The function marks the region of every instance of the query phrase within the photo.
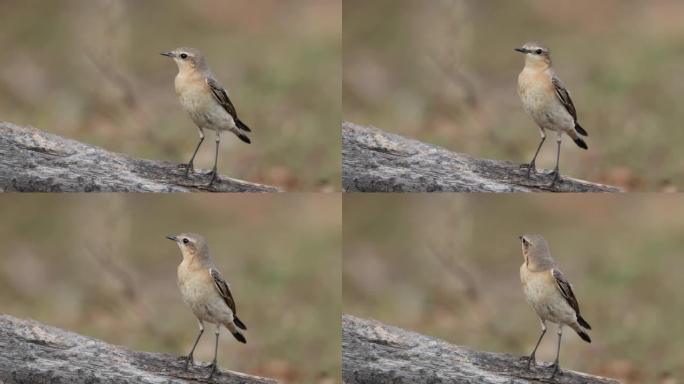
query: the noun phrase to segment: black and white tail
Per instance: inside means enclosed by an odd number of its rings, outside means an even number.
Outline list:
[[[583,149],[588,149],[588,147],[586,143],[583,139],[576,135],[571,135],[573,140],[577,146],[578,146]],[[575,126],[574,128],[576,133],[583,136],[588,136],[588,134],[585,129],[580,126],[578,122],[575,122]]]
[[[583,149],[587,150],[588,148],[588,147],[585,141],[579,137],[574,137],[573,140],[577,146],[578,146]]]
[[[577,322],[576,324],[572,325],[572,327],[583,340],[589,343],[591,343],[591,339],[590,337],[584,329],[591,330],[591,327],[587,321],[583,319],[580,315],[578,315]]]
[[[240,332],[238,328],[245,330],[246,330],[246,326],[236,317],[235,316],[232,323],[226,323],[224,324],[225,326],[231,333],[235,338],[237,340],[242,343],[246,343],[246,339],[244,335]]]

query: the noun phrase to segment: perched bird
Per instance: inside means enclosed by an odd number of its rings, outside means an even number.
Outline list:
[[[243,322],[237,317],[236,305],[228,284],[215,266],[209,252],[206,240],[201,235],[186,233],[167,236],[167,238],[177,243],[181,251],[183,259],[177,270],[179,286],[183,300],[191,309],[193,313],[198,319],[200,331],[186,360],[185,369],[187,370],[189,364],[194,363],[193,356],[194,351],[204,331],[204,322],[215,324],[215,351],[209,378],[212,377],[217,367],[217,351],[221,325],[225,326],[239,342],[246,343],[246,339],[240,331],[247,329]]]
[[[245,143],[252,143],[246,133],[251,131],[249,127],[239,119],[235,108],[228,96],[228,92],[216,79],[209,68],[203,55],[199,50],[192,48],[179,48],[160,54],[171,58],[176,62],[179,71],[175,78],[175,89],[181,104],[198,128],[200,139],[186,168],[186,177],[193,168],[193,161],[204,139],[204,129],[215,131],[215,139],[216,147],[215,152],[214,165],[211,173],[212,177],[209,186],[213,183],[217,176],[217,162],[221,131],[230,131]]]
[[[559,180],[559,162],[561,141],[563,133],[567,134],[580,148],[587,149],[587,144],[580,136],[588,136],[587,132],[579,125],[575,107],[567,89],[558,77],[553,69],[549,50],[537,43],[529,42],[522,47],[514,50],[525,54],[525,65],[518,77],[518,93],[522,101],[524,110],[529,114],[538,126],[541,133],[541,140],[530,163],[524,166],[528,168],[527,176],[536,171],[535,161],[546,138],[546,130],[557,132],[557,150],[555,170],[549,175],[553,175],[552,186]]]
[[[559,372],[559,356],[563,325],[567,325],[574,329],[583,340],[590,343],[591,339],[586,331],[591,329],[590,325],[580,314],[579,304],[573,292],[572,286],[560,270],[551,256],[547,241],[540,235],[534,234],[520,236],[524,261],[520,269],[520,276],[524,293],[528,302],[533,308],[541,320],[542,332],[528,360],[528,368],[535,363],[535,354],[540,343],[547,330],[546,325],[547,321],[558,324],[558,341],[557,350],[552,378]]]

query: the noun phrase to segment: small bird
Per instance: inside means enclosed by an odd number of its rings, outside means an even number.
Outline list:
[[[520,269],[520,276],[524,293],[528,302],[533,308],[541,320],[542,332],[528,360],[528,370],[531,364],[535,364],[535,354],[540,343],[547,330],[546,321],[558,324],[558,343],[552,378],[559,372],[559,356],[563,325],[567,325],[574,329],[583,340],[590,343],[591,339],[586,331],[591,329],[590,325],[580,314],[579,304],[573,292],[572,286],[560,270],[551,256],[547,241],[539,234],[528,234],[519,237],[522,243],[522,249],[524,261]]]
[[[563,132],[571,137],[578,147],[587,150],[588,146],[580,136],[588,136],[586,130],[580,126],[574,104],[567,89],[558,77],[553,69],[549,50],[537,43],[529,42],[522,47],[514,50],[525,54],[525,65],[518,77],[518,93],[522,101],[524,110],[530,115],[541,131],[541,140],[531,162],[523,166],[528,169],[527,176],[536,171],[535,161],[546,138],[546,130],[557,132],[557,149],[556,164],[553,172],[548,176],[553,175],[553,179],[550,186],[553,187],[560,177],[559,170],[560,147]]]
[[[161,55],[172,58],[176,63],[179,71],[175,78],[175,90],[182,106],[189,115],[198,128],[200,139],[186,168],[186,178],[190,170],[194,171],[193,165],[194,159],[204,139],[204,129],[215,131],[215,141],[216,145],[214,163],[210,185],[214,182],[217,176],[217,162],[221,131],[230,131],[245,143],[252,143],[246,133],[252,130],[238,118],[237,111],[228,96],[228,92],[217,80],[209,68],[203,55],[199,50],[192,48],[178,48],[171,51],[161,53]]]
[[[209,252],[207,242],[201,235],[189,233],[183,233],[176,235],[170,235],[166,237],[177,243],[181,251],[183,259],[177,269],[178,283],[183,300],[191,309],[198,320],[200,331],[189,354],[186,358],[185,369],[187,370],[190,363],[194,364],[193,353],[204,331],[204,322],[215,324],[215,351],[209,379],[213,376],[217,367],[217,355],[220,327],[225,326],[239,342],[246,343],[246,339],[240,331],[247,329],[243,322],[237,317],[236,305],[228,284],[215,266]]]

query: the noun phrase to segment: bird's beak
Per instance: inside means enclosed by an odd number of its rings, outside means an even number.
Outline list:
[[[167,236],[166,237],[166,238],[173,241],[177,241],[177,237],[174,235],[169,235]]]
[[[161,55],[173,58],[176,56],[174,52],[170,51],[166,51],[168,52],[164,52],[160,53]]]
[[[528,53],[528,50],[524,48],[515,48],[514,50],[521,53]]]

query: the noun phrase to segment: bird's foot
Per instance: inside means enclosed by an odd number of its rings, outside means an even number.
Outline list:
[[[189,174],[191,170],[194,174],[194,166],[192,161],[187,164],[186,163],[185,176],[186,178],[189,177]]]
[[[217,368],[217,363],[215,360],[214,362],[207,366],[207,368],[211,367],[211,370],[209,375],[207,378],[207,380],[210,380],[213,376]]]
[[[531,175],[536,173],[536,167],[535,162],[532,162],[528,164],[521,164],[519,168],[522,169],[527,169],[527,171],[526,175],[528,179],[532,176]]]
[[[527,361],[527,370],[530,370],[531,368],[536,366],[536,359],[534,355],[530,355],[532,356],[525,356],[521,357],[522,362],[523,361]]]
[[[191,353],[190,355],[186,356],[185,361],[184,370],[187,371],[189,367],[189,365],[194,365],[194,361],[193,356]]]
[[[560,174],[558,169],[557,169],[546,175],[553,178],[552,181],[549,186],[551,188],[553,188],[556,184],[556,183],[560,181]]]
[[[210,181],[208,185],[208,187],[210,187],[214,184],[213,183],[217,178],[217,171],[218,170],[214,169],[208,174],[212,176],[211,177]]]
[[[562,373],[560,369],[559,364],[556,362],[549,366],[549,368],[553,368],[553,371],[551,376],[550,379],[553,379],[558,373],[558,375],[562,375]]]

